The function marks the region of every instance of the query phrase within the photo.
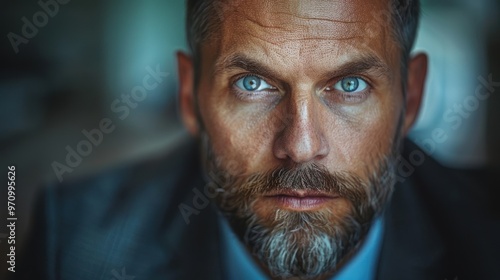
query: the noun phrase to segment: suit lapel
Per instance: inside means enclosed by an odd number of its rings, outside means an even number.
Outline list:
[[[385,224],[384,236],[379,261],[377,279],[445,279],[447,267],[447,252],[445,246],[446,242],[435,218],[435,214],[429,206],[424,190],[433,187],[428,185],[424,186],[415,179],[420,167],[415,167],[413,174],[408,177],[401,178],[396,186],[391,200],[384,214]],[[403,157],[408,163],[408,151],[414,151],[418,148],[408,141],[404,144],[406,148]]]

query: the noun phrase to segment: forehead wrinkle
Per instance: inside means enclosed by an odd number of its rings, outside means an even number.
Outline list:
[[[360,17],[361,13],[354,15],[343,12],[341,16],[345,15],[346,19],[335,19],[319,17],[314,17],[314,15],[294,14],[292,8],[285,11],[274,11],[283,1],[278,1],[276,6],[270,5],[268,0],[263,3],[259,1],[249,1],[262,4],[257,6],[236,5],[230,14],[228,13],[221,30],[222,40],[216,52],[221,53],[229,53],[242,50],[246,53],[251,53],[271,59],[266,59],[272,64],[280,64],[280,68],[294,69],[295,76],[300,75],[304,76],[315,75],[323,67],[319,65],[318,57],[322,57],[322,60],[332,60],[331,68],[340,65],[339,61],[346,60],[345,54],[352,53],[354,47],[356,53],[362,52],[362,49],[369,51],[374,47],[381,50],[382,53],[375,52],[375,56],[390,56],[387,48],[376,47],[383,42],[374,41],[372,47],[372,40],[368,41],[369,45],[359,43],[366,42],[365,26],[364,21],[368,17]],[[385,29],[383,29],[380,38],[385,38]],[[347,20],[349,18],[360,19],[359,21]],[[341,29],[341,32],[335,32],[334,28]],[[332,27],[329,22],[336,22]],[[306,8],[311,8],[305,4]]]
[[[303,20],[310,21],[319,21],[320,24],[324,24],[325,21],[331,23],[351,24],[358,23],[368,23],[364,21],[340,20],[341,19],[332,19],[316,17],[310,17],[302,16],[285,12],[276,12],[273,14],[282,15],[286,15]]]
[[[345,28],[352,27],[351,25],[358,24],[365,24],[370,21],[363,21],[359,20],[355,21],[341,20],[324,18],[304,17],[289,13],[285,12],[276,12],[271,14],[273,16],[271,20],[264,16],[259,17],[254,15],[249,14],[245,14],[245,19],[261,27],[281,30],[289,32],[298,30],[296,27],[309,28],[313,26],[333,26],[340,25]],[[285,17],[276,17],[276,15],[283,15],[292,20],[281,19]]]
[[[305,62],[317,60],[317,57],[313,57],[309,60],[306,55],[314,54],[316,52],[321,52],[323,56],[332,56],[339,55],[342,48],[347,48],[341,42],[353,41],[357,39],[361,39],[364,38],[360,35],[344,38],[339,38],[333,39],[330,37],[326,38],[322,37],[313,37],[309,34],[305,34],[301,37],[276,39],[280,36],[274,36],[273,31],[266,30],[263,32],[254,32],[250,29],[237,36],[248,36],[264,43],[262,44],[253,44],[253,47],[260,49],[266,57],[278,57],[288,64],[293,62],[289,58],[301,58],[303,62],[296,62],[303,67]],[[227,44],[232,48],[238,45],[233,43]]]
[[[362,37],[368,16],[363,18],[361,8],[347,1],[338,5],[332,6],[332,1],[314,1],[305,3],[301,1],[281,1],[277,0],[273,1],[265,1],[253,0],[255,1],[240,2],[234,5],[230,11],[226,10],[225,25],[229,25],[233,28],[239,29],[239,31],[249,30],[249,33],[255,33],[262,32],[272,36],[271,40],[275,40],[279,42],[286,40],[309,40],[313,39],[320,40],[351,39],[357,37]],[[335,13],[330,12],[335,8]]]
[[[288,64],[292,62],[291,58],[296,58],[300,57],[301,49],[305,47],[304,43],[300,42],[297,40],[291,40],[287,39],[278,41],[279,40],[272,40],[273,36],[264,36],[268,33],[262,33],[258,34],[247,31],[243,33],[250,37],[262,42],[264,44],[252,44],[252,47],[258,49],[257,53],[258,52],[262,52],[263,56],[270,58],[280,59]]]
[[[252,26],[260,31],[272,36],[274,40],[279,43],[285,41],[295,40],[299,41],[304,40],[347,40],[364,36],[360,33],[364,24],[362,21],[345,22],[335,21],[335,24],[326,24],[323,22],[314,24],[292,21],[280,22],[278,18],[273,18],[274,22],[263,22],[263,18],[255,18],[248,14],[243,20],[249,23],[250,28]],[[330,22],[333,20],[325,19],[326,21]],[[240,22],[239,24],[245,25]],[[249,31],[248,33],[254,33]]]

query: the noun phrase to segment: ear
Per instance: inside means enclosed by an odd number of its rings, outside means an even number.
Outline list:
[[[179,97],[181,116],[183,122],[188,131],[194,136],[198,135],[199,129],[198,122],[196,112],[196,102],[194,94],[194,68],[192,58],[188,55],[181,52],[177,52],[178,67],[179,81]]]
[[[408,132],[413,125],[417,118],[420,108],[424,91],[427,72],[428,59],[426,54],[420,53],[415,55],[410,59],[408,67],[406,107],[406,111],[404,125],[404,135],[406,136]]]

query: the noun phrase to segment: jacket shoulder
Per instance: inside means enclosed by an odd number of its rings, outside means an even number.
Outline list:
[[[492,199],[494,191],[499,184],[495,183],[491,172],[487,170],[460,170],[444,167],[410,141],[406,141],[404,150],[397,169],[398,181],[394,194],[385,214],[386,230],[379,268],[379,279],[395,279],[387,275],[405,276],[409,279],[440,278],[457,279],[488,279],[493,276],[500,277],[500,269],[495,263],[500,263],[497,253],[500,249],[500,243],[497,238],[500,234],[500,217],[497,204]],[[411,273],[416,278],[409,278]]]
[[[113,278],[114,274],[140,275],[144,279],[156,279],[160,276],[167,279],[179,279],[173,270],[166,269],[169,263],[176,263],[180,253],[179,246],[189,229],[179,208],[180,203],[191,198],[193,189],[203,187],[203,180],[200,166],[198,147],[194,139],[186,139],[165,154],[143,162],[111,169],[90,177],[62,184],[46,187],[40,197],[36,212],[37,232],[31,242],[37,249],[26,263],[32,265],[41,259],[46,260],[38,264],[38,269],[25,267],[19,269],[25,271],[38,271],[36,279],[92,279]]]

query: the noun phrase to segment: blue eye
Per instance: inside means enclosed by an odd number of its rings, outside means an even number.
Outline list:
[[[240,90],[247,91],[255,92],[256,91],[260,91],[268,89],[275,89],[275,88],[259,77],[254,75],[250,75],[244,77],[237,80],[235,84]]]
[[[358,92],[362,91],[366,89],[368,85],[367,84],[363,79],[356,77],[347,77],[342,79],[334,85],[335,89],[343,92],[352,93]]]

